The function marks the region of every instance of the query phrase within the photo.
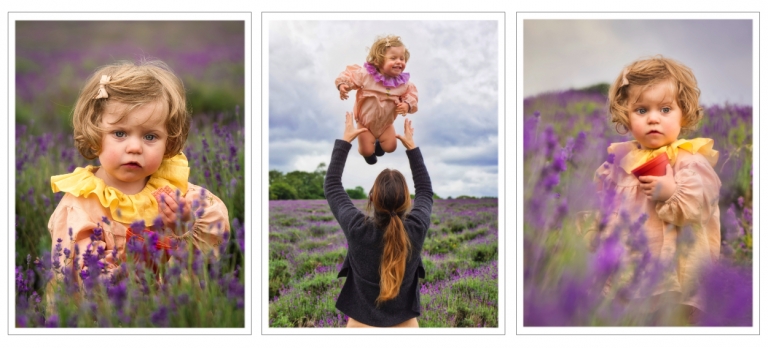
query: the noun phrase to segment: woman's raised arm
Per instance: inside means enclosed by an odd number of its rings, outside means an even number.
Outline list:
[[[353,204],[347,193],[344,189],[341,180],[346,160],[351,147],[351,143],[359,134],[368,131],[364,128],[355,129],[352,114],[347,111],[344,134],[341,139],[335,141],[334,147],[330,163],[326,175],[324,186],[324,191],[326,199],[333,214],[348,239],[350,238],[349,231],[351,231],[351,226],[362,222],[364,216]]]
[[[427,170],[420,150],[415,144],[413,137],[414,128],[410,119],[406,119],[404,123],[404,131],[403,135],[398,134],[397,137],[402,143],[406,150],[413,177],[415,191],[415,197],[413,207],[409,215],[409,219],[416,219],[423,229],[424,234],[429,227],[433,202],[433,194],[430,177]]]

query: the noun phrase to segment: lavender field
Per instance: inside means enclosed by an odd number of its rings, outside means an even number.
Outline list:
[[[420,327],[498,327],[498,199],[436,199],[432,211],[432,222],[426,238],[422,255],[426,275],[421,284],[422,315],[418,318]],[[288,201],[269,201],[269,327],[345,327],[348,319],[344,314],[335,309],[335,303],[345,278],[336,279],[347,251],[346,240],[325,200],[292,200]],[[358,209],[363,209],[366,200],[354,200]]]
[[[240,22],[93,22],[32,21],[17,23],[15,139],[15,325],[21,327],[244,327],[244,270],[245,232],[244,191],[246,174],[244,168],[244,116],[241,109],[244,99],[244,24]],[[189,181],[205,188],[223,200],[229,212],[231,231],[220,248],[218,260],[179,244],[166,260],[161,253],[153,253],[147,261],[141,257],[142,247],[128,243],[128,261],[120,264],[120,277],[105,276],[102,252],[85,262],[91,266],[78,274],[83,281],[78,284],[72,274],[51,263],[51,238],[47,228],[48,220],[64,194],[51,192],[50,178],[99,161],[86,161],[74,147],[71,112],[82,85],[97,67],[123,60],[138,62],[144,59],[161,59],[184,81],[192,117],[189,137],[183,150],[191,167]],[[62,247],[58,253],[78,253]],[[54,285],[50,281],[55,277],[61,280]]]
[[[736,105],[713,105],[705,108],[705,116],[697,131],[684,138],[706,137],[714,139],[715,149],[721,153],[715,169],[722,182],[719,201],[722,241],[720,262],[703,270],[703,277],[698,289],[703,295],[708,307],[696,320],[681,319],[679,313],[645,314],[641,308],[624,305],[612,299],[638,289],[652,289],[663,274],[669,270],[669,265],[644,257],[631,268],[620,263],[623,253],[649,254],[640,221],[625,220],[620,232],[628,234],[627,244],[622,244],[609,238],[590,251],[582,231],[586,224],[583,212],[613,209],[602,205],[592,179],[598,166],[609,159],[606,149],[610,143],[632,140],[627,136],[619,135],[609,122],[605,106],[606,97],[598,92],[570,91],[544,94],[525,99],[524,104],[524,309],[524,326],[648,326],[689,325],[712,326],[752,326],[752,197],[752,107]],[[603,294],[603,286],[607,277],[619,272],[629,274],[631,281],[621,286],[615,286],[610,294]],[[678,241],[678,245],[685,245],[685,239]]]

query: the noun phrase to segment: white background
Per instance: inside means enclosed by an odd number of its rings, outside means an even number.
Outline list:
[[[11,325],[7,316],[0,316],[1,327],[8,328],[0,339],[0,344],[7,347],[40,346],[47,344],[103,345],[111,347],[162,346],[238,346],[289,347],[304,345],[315,347],[383,347],[413,345],[445,347],[552,347],[588,347],[716,346],[754,347],[768,343],[764,336],[722,335],[580,335],[588,331],[575,332],[571,335],[516,335],[515,284],[515,248],[510,244],[506,248],[507,258],[506,317],[504,335],[461,335],[436,335],[423,328],[413,335],[371,335],[367,334],[339,335],[261,335],[259,282],[263,277],[258,266],[252,267],[254,309],[250,319],[251,335],[139,335],[117,338],[113,331],[108,335],[90,334],[79,337],[55,335],[6,335]],[[260,84],[261,66],[260,18],[263,11],[439,11],[482,11],[505,12],[506,100],[506,119],[516,118],[517,100],[523,96],[516,81],[516,44],[517,36],[516,11],[692,11],[691,2],[652,1],[634,2],[625,5],[617,2],[603,2],[537,1],[509,2],[475,0],[471,1],[428,3],[404,2],[290,1],[252,3],[219,0],[215,2],[174,2],[166,4],[154,1],[108,2],[85,1],[63,4],[53,1],[22,2],[18,4],[3,3],[3,47],[8,47],[8,11],[248,11],[252,12],[252,100],[254,106],[244,115],[255,120],[261,117],[259,105],[262,93]],[[505,122],[508,139],[505,143],[507,174],[499,179],[499,188],[505,191],[507,207],[499,212],[505,215],[506,223],[500,226],[500,233],[520,233],[516,216],[521,208],[516,198],[519,193],[516,174],[523,166],[516,147],[516,122]],[[262,185],[257,185],[268,170],[259,156],[262,152],[261,141],[246,141],[246,151],[251,155],[245,169],[251,173],[246,188],[248,209],[255,222],[245,230],[252,234],[254,226],[260,226]],[[14,197],[11,176],[13,133],[2,144],[0,163],[4,166],[0,171],[8,193],[0,202],[0,213],[8,234],[13,230],[11,204]],[[768,9],[768,5],[756,2],[734,0],[715,4],[695,3],[695,11],[759,11]],[[262,135],[261,122],[251,122],[247,133],[258,139]],[[4,69],[0,69],[4,81],[9,81],[8,55],[2,55]],[[7,108],[9,95],[2,92],[7,117],[13,120],[13,112]],[[756,204],[760,197],[760,180],[755,178]],[[12,267],[5,257],[0,267],[8,272]],[[8,251],[7,238],[0,238],[2,251]],[[755,213],[755,234],[759,233],[757,219],[763,211]],[[761,297],[756,293],[755,304],[764,307]],[[755,172],[762,173],[757,166],[763,162],[757,157]],[[5,310],[11,302],[2,301]],[[248,250],[260,250],[256,244]],[[251,255],[253,260],[259,260],[258,255]],[[9,290],[7,282],[1,289]],[[759,119],[756,108],[755,120]]]

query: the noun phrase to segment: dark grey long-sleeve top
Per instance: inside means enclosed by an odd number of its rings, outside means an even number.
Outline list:
[[[360,322],[371,326],[384,327],[393,326],[420,315],[421,310],[418,278],[424,278],[424,270],[420,254],[430,223],[431,211],[433,203],[433,193],[430,179],[419,148],[406,151],[412,172],[415,189],[415,196],[412,209],[405,217],[403,222],[411,243],[411,254],[406,262],[405,274],[398,296],[383,303],[377,308],[375,303],[380,291],[379,283],[380,279],[379,272],[380,261],[383,250],[383,240],[384,230],[376,226],[372,219],[366,218],[365,214],[355,207],[342,185],[341,178],[351,144],[342,140],[336,140],[325,180],[325,197],[348,242],[348,253],[337,277],[347,277],[336,304],[336,308],[350,317]]]

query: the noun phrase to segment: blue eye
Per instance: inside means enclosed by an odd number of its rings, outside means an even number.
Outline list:
[[[125,137],[126,135],[126,133],[122,131],[116,131],[115,130],[114,135],[119,138],[120,137]]]
[[[152,141],[150,140],[155,140],[157,137],[158,136],[151,134],[149,134],[144,136],[145,140]]]
[[[647,112],[646,109],[642,108],[639,108],[635,111],[639,114],[641,114],[641,115],[646,113]]]
[[[672,110],[668,107],[664,107],[666,108],[662,108],[662,112],[667,113],[668,113]]]

